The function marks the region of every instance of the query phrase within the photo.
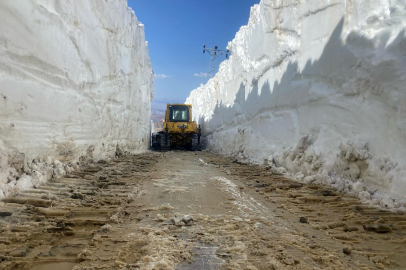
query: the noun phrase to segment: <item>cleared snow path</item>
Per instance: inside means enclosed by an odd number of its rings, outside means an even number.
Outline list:
[[[0,262],[0,269],[62,269],[66,270],[101,269],[214,269],[384,269],[405,269],[406,216],[382,211],[363,205],[359,200],[316,185],[295,182],[271,171],[269,167],[239,164],[238,161],[205,152],[173,152],[151,152],[135,156],[129,155],[106,162],[97,163],[38,187],[1,202],[0,223],[0,247],[3,252]]]

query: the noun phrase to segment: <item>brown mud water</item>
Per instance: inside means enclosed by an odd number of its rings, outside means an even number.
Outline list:
[[[361,204],[359,200],[319,186],[301,184],[275,174],[265,167],[235,163],[231,159],[204,152],[186,152],[174,151],[165,153],[149,152],[138,155],[130,155],[107,162],[95,163],[69,175],[54,180],[36,189],[31,189],[15,197],[2,200],[0,214],[0,269],[56,269],[60,270],[81,269],[319,269],[406,269],[406,216],[378,210]]]

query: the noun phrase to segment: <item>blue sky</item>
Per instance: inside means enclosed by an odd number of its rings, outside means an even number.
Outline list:
[[[172,103],[176,102],[183,103],[190,92],[202,83],[206,83],[208,78],[195,76],[193,74],[207,73],[210,58],[207,53],[203,55],[202,46],[212,47],[218,45],[220,49],[226,49],[228,42],[232,40],[241,26],[247,24],[250,12],[250,7],[259,3],[259,0],[139,0],[128,0],[128,5],[134,10],[139,21],[145,25],[146,40],[148,41],[149,51],[153,69],[158,78],[155,78],[155,99],[152,106],[156,108],[165,108],[167,102]],[[225,56],[220,56],[218,62],[225,60]]]

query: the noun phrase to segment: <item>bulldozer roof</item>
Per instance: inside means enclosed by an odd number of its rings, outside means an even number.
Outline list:
[[[192,106],[192,104],[176,104],[178,103],[170,104],[169,103],[166,105],[173,106]]]

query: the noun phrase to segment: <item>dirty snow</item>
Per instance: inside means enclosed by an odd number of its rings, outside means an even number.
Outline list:
[[[271,166],[274,173],[288,172],[299,181],[320,183],[330,185],[340,190],[357,195],[366,202],[388,208],[399,208],[406,199],[406,91],[406,0],[387,1],[345,0],[283,1],[263,0],[252,8],[248,25],[242,27],[227,47],[232,53],[230,59],[222,63],[216,76],[203,85],[192,91],[185,103],[193,104],[193,117],[201,123],[210,150],[216,152],[234,156],[239,159]]]
[[[251,196],[248,194],[242,193],[238,186],[228,179],[227,178],[218,176],[210,179],[221,186],[223,191],[224,191],[232,196],[232,202],[245,217],[254,217],[252,216],[263,217],[269,215],[267,210],[262,204],[257,201]]]
[[[134,12],[127,6],[127,1],[70,1],[18,0],[0,2],[0,82],[1,86],[0,93],[0,197],[7,196],[32,186],[38,185],[54,176],[60,176],[73,171],[79,162],[83,163],[113,156],[117,152],[128,151],[135,152],[147,149],[149,144],[150,122],[150,102],[153,97],[153,76],[144,34],[144,27],[137,19]]]

